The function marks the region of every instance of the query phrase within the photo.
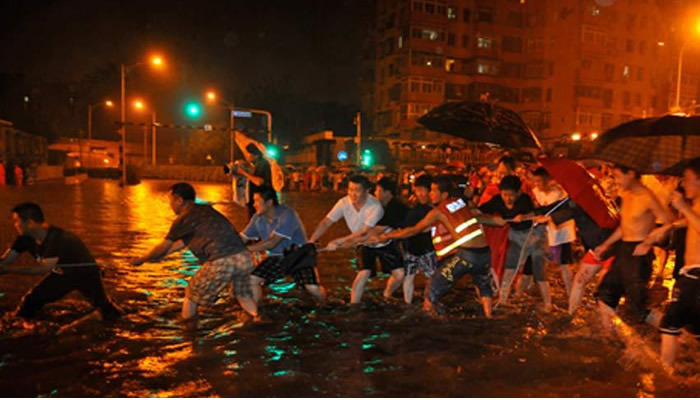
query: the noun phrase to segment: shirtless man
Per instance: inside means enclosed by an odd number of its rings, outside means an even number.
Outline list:
[[[649,311],[646,304],[647,298],[647,285],[652,273],[653,252],[650,252],[653,244],[661,239],[668,229],[672,219],[671,214],[659,202],[652,192],[639,182],[639,175],[636,171],[619,166],[614,169],[614,177],[620,187],[621,207],[621,219],[619,227],[599,246],[595,250],[595,255],[600,260],[604,259],[603,254],[614,244],[619,241],[614,250],[615,259],[603,279],[596,293],[599,310],[605,330],[610,334],[612,326],[611,320],[622,296],[626,296],[626,300],[633,308],[640,323],[648,317]],[[655,229],[655,220],[660,220],[664,226]]]
[[[672,225],[679,227],[688,226],[685,251],[685,263],[676,281],[673,292],[672,300],[662,320],[660,328],[661,338],[661,359],[663,364],[668,367],[672,367],[679,349],[679,338],[682,328],[686,328],[691,334],[700,340],[700,158],[695,158],[685,170],[682,183],[686,193],[686,197],[692,201],[692,205],[687,204],[681,193],[675,191],[671,196],[671,203],[683,217]]]

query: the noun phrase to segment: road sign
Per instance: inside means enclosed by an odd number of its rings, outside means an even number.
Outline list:
[[[234,110],[233,113],[234,117],[252,118],[252,114],[250,111],[246,111]]]

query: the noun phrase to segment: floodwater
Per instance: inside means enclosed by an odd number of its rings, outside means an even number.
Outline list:
[[[46,307],[40,323],[28,331],[10,315],[23,295],[40,277],[0,275],[0,312],[5,314],[0,323],[0,392],[4,396],[141,396],[145,397],[190,396],[345,396],[444,396],[601,397],[700,396],[699,367],[694,361],[700,353],[695,342],[684,341],[677,376],[669,377],[659,369],[653,354],[658,354],[659,338],[652,328],[640,327],[640,337],[628,332],[625,345],[600,339],[589,290],[583,310],[573,320],[564,313],[566,304],[558,271],[553,268],[549,271],[557,309],[548,315],[541,310],[538,293],[533,289],[526,297],[512,299],[516,306],[496,309],[494,321],[484,320],[468,277],[443,300],[448,317],[438,322],[418,313],[422,278],[417,280],[415,308],[403,307],[398,297],[389,303],[382,299],[383,277],[372,279],[360,309],[351,309],[347,304],[354,274],[352,250],[320,254],[321,281],[329,290],[330,300],[327,306],[315,307],[308,295],[288,281],[277,283],[267,290],[262,309],[265,322],[258,325],[249,323],[238,305],[227,296],[203,312],[198,332],[185,332],[177,321],[185,286],[198,267],[196,260],[188,251],[172,256],[161,263],[132,267],[125,261],[141,253],[164,237],[174,216],[167,204],[166,189],[171,182],[151,181],[123,189],[111,181],[90,180],[80,185],[43,184],[21,188],[0,187],[0,210],[7,210],[17,202],[31,200],[41,203],[50,222],[80,235],[106,270],[106,289],[129,314],[115,323],[104,323],[95,317],[59,333],[59,329],[89,313],[92,307],[77,294]],[[309,233],[339,196],[319,193],[284,195],[284,201],[298,210]],[[196,184],[198,197],[212,202],[229,200],[230,187],[221,184]],[[216,206],[241,230],[245,225],[246,211],[234,205]],[[10,243],[14,236],[8,214],[0,219],[0,243]],[[346,228],[337,223],[323,239],[344,233]]]

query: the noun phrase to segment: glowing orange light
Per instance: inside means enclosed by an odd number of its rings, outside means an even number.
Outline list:
[[[207,100],[211,101],[215,101],[217,97],[215,92],[211,91],[210,91],[206,93]]]
[[[141,110],[145,108],[145,107],[144,103],[140,100],[137,100],[133,102],[134,109],[135,108]]]
[[[599,136],[597,132],[592,132],[590,135],[591,140],[596,140],[598,137]]]
[[[163,66],[164,62],[162,58],[159,56],[153,56],[151,60],[152,65],[156,67],[160,67]]]
[[[571,135],[571,139],[574,141],[578,141],[581,140],[581,134],[579,133],[574,133]]]
[[[105,102],[105,106],[109,107],[113,107],[114,105],[112,101],[110,100],[106,100]]]

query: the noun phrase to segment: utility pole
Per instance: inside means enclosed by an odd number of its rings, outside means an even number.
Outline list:
[[[361,156],[362,158],[361,149],[361,113],[357,111],[355,119],[356,131],[356,162],[359,167],[361,164]]]

